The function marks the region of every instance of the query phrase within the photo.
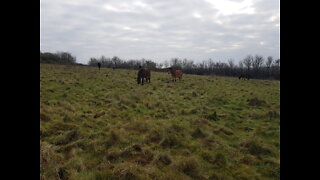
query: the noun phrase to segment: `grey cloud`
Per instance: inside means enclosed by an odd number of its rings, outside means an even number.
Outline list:
[[[204,1],[195,0],[185,1],[180,0],[174,1],[169,0],[161,1],[152,0],[140,1],[106,1],[98,0],[94,1],[78,0],[67,1],[59,0],[47,0],[41,2],[41,50],[53,52],[58,51],[68,51],[77,57],[77,62],[86,63],[92,57],[104,55],[108,57],[116,55],[123,59],[142,58],[149,58],[160,61],[176,57],[192,59],[196,62],[211,58],[215,59],[226,60],[230,58],[237,60],[244,58],[247,54],[260,54],[266,56],[270,55],[279,58],[279,28],[275,25],[280,23],[277,15],[279,10],[278,1],[263,0],[253,4],[256,10],[256,14],[239,14],[223,16],[217,16],[218,11]],[[259,45],[262,41],[265,45]]]

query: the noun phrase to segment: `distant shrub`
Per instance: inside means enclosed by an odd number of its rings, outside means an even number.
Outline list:
[[[63,52],[51,53],[47,52],[43,53],[40,52],[40,63],[57,64],[76,64],[76,57],[72,56],[71,53],[67,52]]]

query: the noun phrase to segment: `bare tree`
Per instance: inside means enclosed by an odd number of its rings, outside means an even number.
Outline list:
[[[234,76],[235,75],[234,71],[235,65],[233,59],[229,59],[228,62],[228,75],[230,75]]]
[[[253,59],[252,66],[254,71],[254,75],[257,76],[259,75],[260,68],[262,65],[264,61],[264,60],[263,56],[257,55],[256,54],[254,61]]]
[[[163,63],[165,68],[168,68],[169,67],[169,63],[166,59],[164,62],[165,63]]]
[[[250,73],[250,69],[252,65],[253,61],[253,59],[254,59],[252,55],[246,55],[248,56],[244,58],[243,61],[244,66],[247,68],[247,73],[249,74]]]
[[[270,68],[273,62],[273,57],[272,56],[268,56],[267,58],[267,62],[266,60],[265,64],[267,68],[267,76],[270,76]]]
[[[273,57],[272,56],[268,56],[267,59],[267,61],[265,63],[267,68],[269,69],[271,66],[273,61]]]
[[[253,68],[255,69],[259,69],[262,65],[264,61],[264,60],[263,56],[257,55],[256,55],[254,60],[252,64]]]
[[[156,68],[161,69],[162,69],[164,65],[161,63],[157,64],[156,63]]]
[[[208,65],[209,71],[210,73],[214,73],[214,68],[215,64],[211,58],[208,60]]]
[[[178,58],[172,58],[170,62],[170,66],[174,68],[181,69],[182,65],[182,61]]]
[[[234,60],[233,59],[229,59],[228,62],[229,67],[232,69],[234,68],[235,64],[234,65]]]
[[[278,60],[275,60],[274,65],[279,68],[280,68],[280,59],[276,59]]]
[[[244,73],[243,72],[244,67],[243,62],[241,59],[238,63],[238,69],[237,73],[239,73],[237,75]]]
[[[280,79],[280,59],[278,59],[274,61],[273,66],[274,72],[273,70],[273,75],[275,78],[276,79]]]
[[[113,62],[114,67],[116,67],[121,64],[121,59],[119,57],[115,56],[110,60]]]

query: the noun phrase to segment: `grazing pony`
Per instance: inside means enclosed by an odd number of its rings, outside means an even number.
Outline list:
[[[99,71],[100,71],[101,65],[100,61],[98,64]]]
[[[139,72],[138,70],[137,83],[142,85],[144,84],[144,80],[147,80],[145,81],[150,83],[151,81],[150,82],[151,77],[151,73],[149,69],[145,69],[140,67]]]
[[[239,79],[239,81],[242,77],[242,79],[246,79],[249,80],[250,79],[249,74],[240,74]]]
[[[176,81],[176,78],[179,78],[180,81],[182,77],[182,73],[183,74],[181,70],[175,70],[171,68],[169,68],[168,74],[172,74],[171,75],[173,79],[173,81]]]

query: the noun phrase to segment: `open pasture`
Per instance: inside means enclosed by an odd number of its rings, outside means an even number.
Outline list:
[[[151,83],[137,85],[137,70],[130,70],[97,68],[82,66],[73,66],[40,64],[40,179],[161,179],[166,180],[211,179],[280,179],[280,82],[265,80],[240,80],[236,78],[212,76],[203,76],[183,74],[182,81],[172,82],[169,73],[151,72]]]

